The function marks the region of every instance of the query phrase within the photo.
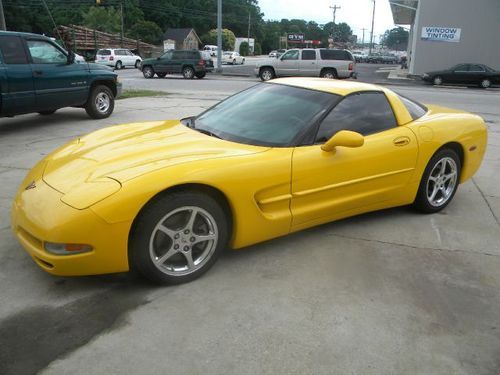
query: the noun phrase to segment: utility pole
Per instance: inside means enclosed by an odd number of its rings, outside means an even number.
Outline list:
[[[120,40],[120,44],[121,48],[123,48],[124,30],[124,24],[123,7],[123,0],[122,0],[120,5],[121,19],[121,29]]]
[[[251,17],[251,13],[249,13],[248,24],[248,25],[247,42],[249,50],[250,50],[250,29]]]
[[[372,17],[371,34],[370,39],[369,54],[373,53],[372,52],[373,44],[374,21],[375,13],[375,8],[376,0],[372,0],[373,2],[373,12]]]
[[[365,31],[367,30],[366,28],[362,28],[362,44],[364,48],[365,40]]]
[[[217,71],[218,73],[222,73],[222,21],[222,0],[217,0]]]
[[[332,6],[334,7],[330,6],[330,7],[333,11],[333,16],[332,33],[332,41],[335,39],[334,38],[334,32],[335,28],[336,14],[337,9],[341,9],[341,7],[336,5]],[[333,46],[333,42],[332,43],[332,47]]]
[[[6,26],[4,12],[2,0],[0,0],[0,30],[6,30]]]

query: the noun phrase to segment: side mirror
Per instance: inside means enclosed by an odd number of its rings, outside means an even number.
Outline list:
[[[321,147],[322,150],[326,152],[331,152],[337,147],[345,147],[354,148],[361,147],[364,143],[364,137],[359,133],[345,130],[341,130],[334,135],[325,143]]]
[[[75,56],[74,52],[70,50],[68,53],[67,58],[67,64],[69,65],[74,63],[75,61]]]

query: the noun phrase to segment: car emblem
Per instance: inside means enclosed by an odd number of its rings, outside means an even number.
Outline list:
[[[28,190],[36,188],[36,184],[35,181],[33,181],[24,189],[27,190]]]

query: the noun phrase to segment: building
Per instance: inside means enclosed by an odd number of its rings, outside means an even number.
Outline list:
[[[500,71],[500,49],[498,44],[500,36],[500,0],[481,0],[475,1],[461,0],[389,0],[395,25],[410,25],[410,34],[408,46],[409,73],[419,75],[429,71],[438,70],[451,67],[459,63],[479,63],[487,65]]]
[[[163,34],[163,40],[164,50],[177,49],[179,50],[184,49],[199,49],[201,43],[200,39],[193,28],[170,28]]]

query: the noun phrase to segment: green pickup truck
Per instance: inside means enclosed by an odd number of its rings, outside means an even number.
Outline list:
[[[77,107],[84,108],[89,116],[96,119],[108,118],[113,112],[115,98],[121,94],[121,84],[118,80],[118,76],[109,67],[84,62],[76,63],[74,53],[66,51],[49,38],[40,35],[25,33],[0,31],[0,117],[10,117],[22,114],[37,112],[43,115],[50,115],[60,108],[69,107]]]

